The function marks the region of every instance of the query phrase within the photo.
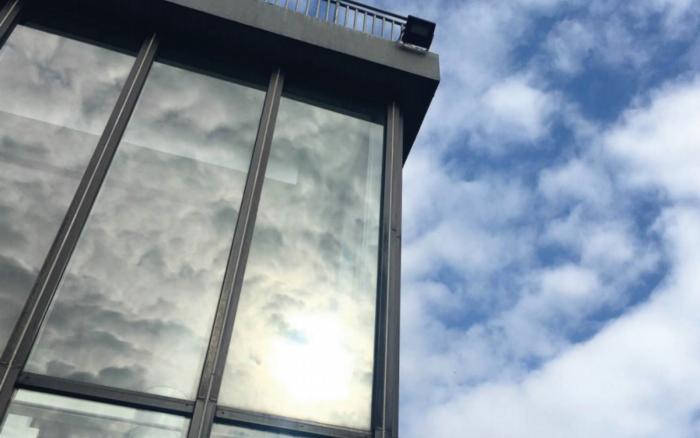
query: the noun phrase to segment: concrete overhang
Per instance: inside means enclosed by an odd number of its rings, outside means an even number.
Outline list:
[[[398,100],[404,115],[404,161],[408,155],[439,83],[440,75],[438,54],[430,52],[417,52],[408,50],[395,42],[382,39],[357,31],[310,17],[287,9],[257,0],[167,0],[173,3],[268,33],[271,38],[267,41],[253,41],[266,51],[276,54],[287,61],[314,64],[314,67],[340,78],[351,76],[361,84],[367,84],[367,90],[389,93],[387,97]]]
[[[137,22],[147,22],[147,27],[154,27],[166,34],[185,36],[214,45],[220,50],[231,53],[244,53],[247,59],[302,72],[313,76],[316,82],[351,91],[351,95],[399,102],[404,118],[404,161],[408,155],[440,81],[439,59],[436,53],[408,50],[396,42],[386,40],[257,0],[62,0],[34,0],[50,6],[63,13],[69,8],[82,15],[98,14],[107,17],[123,26],[137,27]]]

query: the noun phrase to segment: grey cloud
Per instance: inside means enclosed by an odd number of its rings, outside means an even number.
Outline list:
[[[0,335],[0,349],[4,346],[7,334],[15,322],[53,240],[97,139],[95,135],[79,129],[91,129],[97,133],[109,114],[109,110],[86,112],[79,102],[94,92],[94,98],[103,102],[103,109],[111,105],[116,97],[97,90],[104,87],[113,89],[121,84],[131,63],[128,57],[116,56],[101,65],[106,68],[125,66],[124,75],[96,75],[88,69],[77,71],[74,65],[91,66],[103,51],[18,25],[0,52],[0,138],[0,256],[7,271],[1,273],[0,300],[8,304],[2,306],[2,331]]]

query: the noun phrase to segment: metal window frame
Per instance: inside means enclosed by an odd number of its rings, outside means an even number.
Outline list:
[[[375,348],[370,431],[363,431],[247,411],[218,405],[218,398],[249,252],[269,154],[284,84],[284,74],[281,66],[271,72],[252,155],[208,347],[195,400],[185,400],[31,373],[22,371],[94,203],[156,57],[159,41],[158,35],[154,33],[144,41],[91,158],[60,228],[0,360],[0,425],[4,420],[15,389],[26,389],[189,417],[188,438],[204,438],[209,436],[214,423],[228,424],[298,436],[344,438],[398,438],[398,413],[401,205],[401,178],[403,159],[403,118],[398,104],[393,101],[387,105],[384,132],[383,166],[375,327]],[[0,47],[3,45],[20,16],[23,0],[9,0],[0,11]]]
[[[375,438],[398,438],[398,408],[400,300],[400,278],[402,169],[403,119],[397,103],[393,102],[388,105],[385,132],[385,146],[380,250],[379,265],[379,287],[377,297],[377,316],[376,327],[375,364],[373,379],[372,421]]]

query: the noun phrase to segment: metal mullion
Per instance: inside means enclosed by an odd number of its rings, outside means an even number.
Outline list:
[[[380,254],[376,318],[375,358],[374,367],[372,413],[372,423],[376,438],[396,437],[398,412],[398,335],[399,315],[400,261],[401,192],[402,144],[402,122],[397,103],[393,103],[388,106],[385,134],[385,143]]]
[[[215,413],[218,395],[231,337],[251,241],[266,168],[284,80],[282,73],[279,69],[272,73],[265,100],[241,203],[219,301],[198,392],[193,416],[187,438],[204,437],[208,436]]]
[[[245,427],[259,428],[262,427],[268,430],[281,433],[293,433],[295,436],[301,433],[305,436],[317,437],[340,438],[371,438],[371,432],[351,429],[284,417],[241,410],[232,408],[221,407],[216,410],[216,419],[224,423],[233,423]]]
[[[9,36],[17,21],[23,3],[19,0],[11,0],[4,3],[0,11],[0,50]],[[8,361],[10,347],[12,343],[12,339],[8,339],[8,343],[0,353],[0,384],[9,367],[9,359]],[[0,405],[1,407],[2,393],[0,390]],[[0,415],[0,419],[2,419],[2,415]]]
[[[389,437],[398,437],[399,394],[400,328],[400,302],[401,262],[401,229],[402,207],[402,176],[403,154],[403,120],[400,109],[396,103],[392,103],[389,110],[389,120],[388,124],[393,132],[392,157],[392,168],[391,183],[392,189],[390,217],[391,225],[390,237],[388,282],[386,346],[385,399],[384,403],[385,407],[384,422]]]
[[[23,6],[21,0],[11,0],[0,9],[0,48],[1,48],[9,35]]]
[[[156,36],[152,35],[143,44],[87,167],[55,239],[40,271],[36,282],[14,329],[2,358],[6,368],[0,378],[0,419],[4,418],[17,380],[25,364],[68,262],[92,207],[118,145],[120,141],[152,64],[158,44]]]
[[[32,373],[22,373],[17,380],[17,388],[20,388],[100,402],[166,413],[183,416],[191,416],[195,403],[191,401],[105,386]]]

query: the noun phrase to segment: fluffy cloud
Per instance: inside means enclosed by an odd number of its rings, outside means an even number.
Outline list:
[[[651,94],[649,104],[636,107],[628,111],[618,127],[610,132],[605,139],[607,146],[619,159],[626,172],[625,182],[630,185],[653,185],[663,188],[669,196],[675,199],[691,198],[697,200],[700,193],[700,156],[697,152],[700,141],[700,110],[698,104],[700,100],[700,77],[696,76],[664,87]]]

